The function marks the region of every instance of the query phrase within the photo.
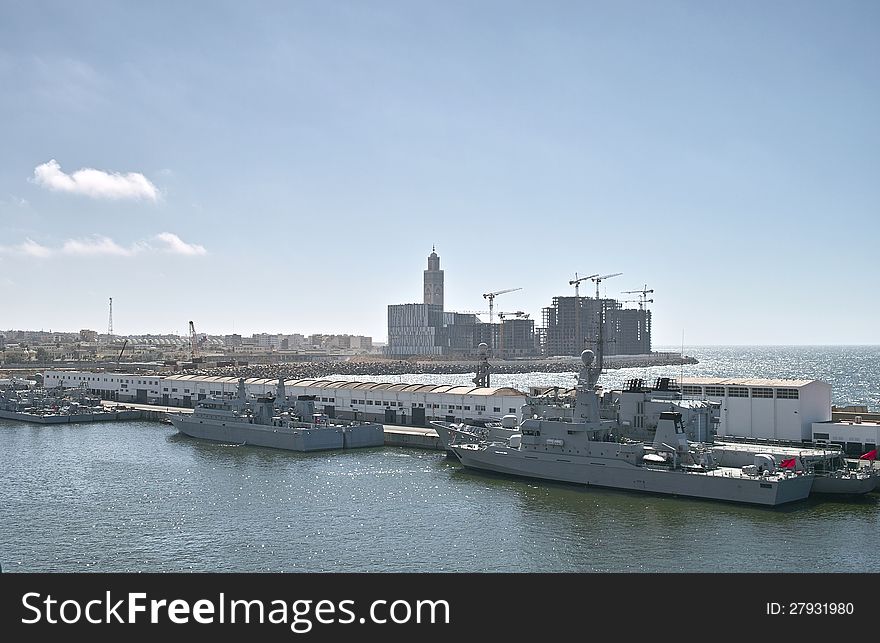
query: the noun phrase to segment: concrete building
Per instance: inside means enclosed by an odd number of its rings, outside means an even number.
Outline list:
[[[428,257],[428,266],[424,273],[424,304],[400,304],[388,306],[388,341],[385,351],[387,355],[397,357],[443,355],[449,353],[449,338],[444,321],[443,301],[444,295],[443,272],[440,268],[440,259],[433,247],[432,252]],[[456,342],[461,340],[456,334]]]
[[[615,308],[610,311],[607,320],[609,336],[614,338],[613,349],[609,354],[620,355],[638,355],[651,353],[651,311],[646,309],[635,309]]]
[[[553,297],[552,305],[542,309],[542,352],[546,355],[580,355],[584,349],[597,350],[596,344],[600,311],[605,310],[605,323],[603,331],[605,340],[604,355],[617,355],[647,354],[651,352],[651,313],[647,310],[623,309],[621,303],[613,299],[599,299],[588,297],[561,297]]]
[[[442,355],[447,353],[449,344],[443,321],[443,311],[441,306],[432,304],[400,304],[388,306],[388,342],[385,353],[390,356],[403,357],[418,355]]]
[[[485,324],[473,313],[448,312],[443,310],[444,292],[444,275],[440,267],[440,259],[434,248],[428,258],[428,269],[424,271],[424,304],[397,304],[388,306],[388,340],[384,353],[396,357],[453,355],[464,356],[474,355],[480,342],[494,348],[493,354],[497,356],[520,356],[536,354],[536,346],[534,322],[527,319],[515,319],[503,320],[501,324]],[[502,338],[505,332],[508,339]],[[501,349],[502,343],[507,346]]]
[[[511,358],[533,356],[537,354],[537,347],[534,320],[520,317],[504,319],[498,324],[497,343],[488,345],[497,347],[496,355],[505,358]]]

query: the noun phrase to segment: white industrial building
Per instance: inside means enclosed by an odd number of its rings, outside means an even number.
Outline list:
[[[853,420],[832,422],[818,422],[812,424],[812,437],[815,442],[822,443],[832,443],[842,446],[848,455],[857,457],[877,448],[880,443],[880,423],[869,421],[863,421],[857,415]]]
[[[815,380],[743,379],[734,378],[686,378],[680,384],[682,397],[721,402],[717,436],[757,438],[802,442],[821,440],[842,444],[850,451],[868,451],[880,442],[880,425],[873,423],[831,422],[831,385]],[[508,413],[519,417],[527,394],[511,388],[460,386],[303,379],[285,381],[286,396],[294,398],[301,395],[314,396],[317,409],[336,417],[366,419],[387,423],[425,425],[432,419],[460,422],[499,419]],[[155,376],[104,372],[47,371],[44,376],[44,387],[86,388],[95,395],[118,401],[188,407],[211,395],[234,395],[239,378],[190,375]],[[245,380],[249,393],[257,395],[274,394],[278,380],[250,378]]]
[[[314,396],[317,409],[333,417],[367,419],[392,424],[424,425],[432,419],[460,422],[498,419],[510,413],[520,417],[526,394],[512,388],[508,388],[346,381],[300,379],[285,381],[285,394],[292,398],[302,395]],[[62,384],[66,388],[86,387],[88,391],[105,399],[139,403],[156,403],[173,406],[190,407],[209,396],[231,396],[235,394],[239,378],[190,375],[153,376],[114,373],[48,371],[45,375],[45,388],[54,388]],[[275,394],[278,380],[251,378],[245,380],[248,393],[256,395]]]
[[[817,380],[756,379],[748,378],[684,378],[680,384],[683,397],[721,401],[721,421],[717,433],[719,437],[724,436],[771,439],[798,442],[813,441],[813,423],[831,421],[831,385]]]

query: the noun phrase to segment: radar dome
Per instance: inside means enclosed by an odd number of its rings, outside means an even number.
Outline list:
[[[584,365],[588,366],[592,363],[594,359],[594,352],[588,349],[581,352],[581,359]]]

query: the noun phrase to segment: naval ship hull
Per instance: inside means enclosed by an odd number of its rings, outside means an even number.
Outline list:
[[[509,475],[607,488],[770,506],[803,500],[810,494],[814,478],[812,474],[787,477],[744,476],[737,469],[721,468],[704,472],[641,467],[610,458],[592,457],[526,452],[507,447],[490,445],[484,448],[474,445],[451,446],[464,467]]]
[[[267,447],[301,452],[382,446],[384,442],[384,427],[380,424],[365,424],[349,426],[323,426],[312,428],[295,428],[243,423],[215,423],[179,416],[171,416],[172,423],[180,433],[196,438],[226,443]]]
[[[875,476],[837,475],[833,473],[828,475],[817,475],[813,484],[812,493],[818,494],[839,495],[863,495],[874,491],[877,487],[880,480],[880,476]]]
[[[716,460],[721,466],[740,467],[754,463],[754,456],[759,453],[771,455],[778,463],[790,458],[803,458],[814,461],[827,457],[828,451],[818,448],[805,447],[801,448],[776,445],[733,442],[718,442],[713,445],[712,450]],[[875,489],[880,481],[880,475],[873,475],[863,470],[816,472],[811,493],[827,495],[861,495],[869,493]]]
[[[442,421],[430,421],[431,427],[437,434],[448,455],[455,457],[451,449],[452,443],[460,444],[467,443],[477,443],[483,440],[496,441],[506,441],[512,436],[519,433],[519,429],[494,426],[481,427],[470,425],[458,424]]]

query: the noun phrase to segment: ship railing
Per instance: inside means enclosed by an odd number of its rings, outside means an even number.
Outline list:
[[[714,439],[718,442],[744,443],[771,446],[783,446],[804,449],[815,449],[819,448],[831,452],[844,450],[840,445],[832,443],[822,443],[786,440],[771,438],[750,437],[744,436],[716,435]]]

